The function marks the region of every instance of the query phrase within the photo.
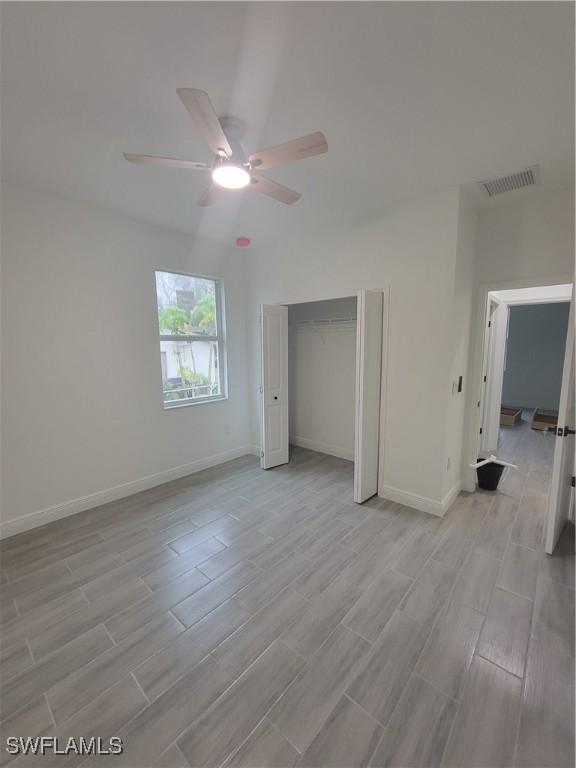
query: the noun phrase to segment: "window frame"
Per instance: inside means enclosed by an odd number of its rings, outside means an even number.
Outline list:
[[[156,319],[158,331],[158,340],[160,356],[161,393],[164,410],[171,410],[191,406],[224,401],[228,399],[227,358],[224,285],[222,278],[208,275],[202,275],[168,268],[156,267],[154,271],[154,290],[156,309]],[[156,278],[156,273],[168,273],[186,277],[212,281],[215,286],[216,326],[216,335],[201,335],[197,334],[183,335],[162,334],[158,318],[158,298]],[[180,400],[168,401],[164,399],[164,388],[162,378],[162,349],[161,345],[162,341],[191,342],[197,341],[208,342],[215,342],[217,347],[218,362],[219,394],[196,398],[184,398]]]

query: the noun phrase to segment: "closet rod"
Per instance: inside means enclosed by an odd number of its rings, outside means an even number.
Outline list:
[[[310,326],[338,324],[356,322],[357,317],[342,317],[338,318],[327,318],[312,320],[305,320],[295,321],[289,325],[296,326]]]

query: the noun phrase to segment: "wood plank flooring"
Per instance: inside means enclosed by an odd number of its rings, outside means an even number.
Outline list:
[[[452,766],[561,768],[574,765],[574,527],[567,526],[553,558],[542,553],[544,518],[554,437],[533,431],[525,424],[502,430],[500,452],[520,464],[517,472],[506,471],[498,493],[462,494],[443,520],[376,498],[359,507],[352,502],[352,467],[350,462],[296,448],[288,465],[264,473],[250,456],[2,541],[0,734],[6,736],[120,736],[125,752],[118,757],[3,756],[3,764],[78,765],[269,768],[284,766],[382,766],[436,768]]]

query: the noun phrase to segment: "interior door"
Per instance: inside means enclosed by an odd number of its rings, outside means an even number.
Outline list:
[[[383,292],[362,290],[358,292],[357,311],[356,385],[355,441],[354,501],[360,503],[376,494],[378,489],[378,468],[382,350],[383,324]]]
[[[480,437],[480,452],[486,454],[497,452],[500,426],[500,411],[502,403],[502,393],[508,329],[509,308],[507,304],[490,297],[489,302],[489,344],[487,357],[486,384],[484,391],[484,399],[482,433]]]
[[[570,516],[570,511],[574,501],[574,489],[571,485],[571,480],[575,470],[575,442],[574,438],[575,420],[575,391],[574,378],[575,374],[574,345],[574,295],[572,298],[568,328],[558,417],[558,422],[548,509],[545,550],[548,554],[552,554],[565,522]]]
[[[261,374],[262,378],[261,389],[261,467],[265,469],[289,462],[288,407],[288,310],[287,306],[261,305]]]
[[[479,442],[478,448],[476,454],[482,453],[485,449],[485,444],[486,426],[488,410],[488,378],[490,370],[490,360],[492,353],[492,343],[493,315],[498,304],[488,296],[487,305],[487,314],[484,339],[482,366],[482,378],[479,401],[478,405],[481,406],[481,414]]]

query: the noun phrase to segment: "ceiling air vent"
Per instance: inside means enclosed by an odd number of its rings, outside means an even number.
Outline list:
[[[533,186],[539,183],[539,166],[535,165],[521,171],[498,178],[482,181],[478,183],[488,197],[523,188]]]

